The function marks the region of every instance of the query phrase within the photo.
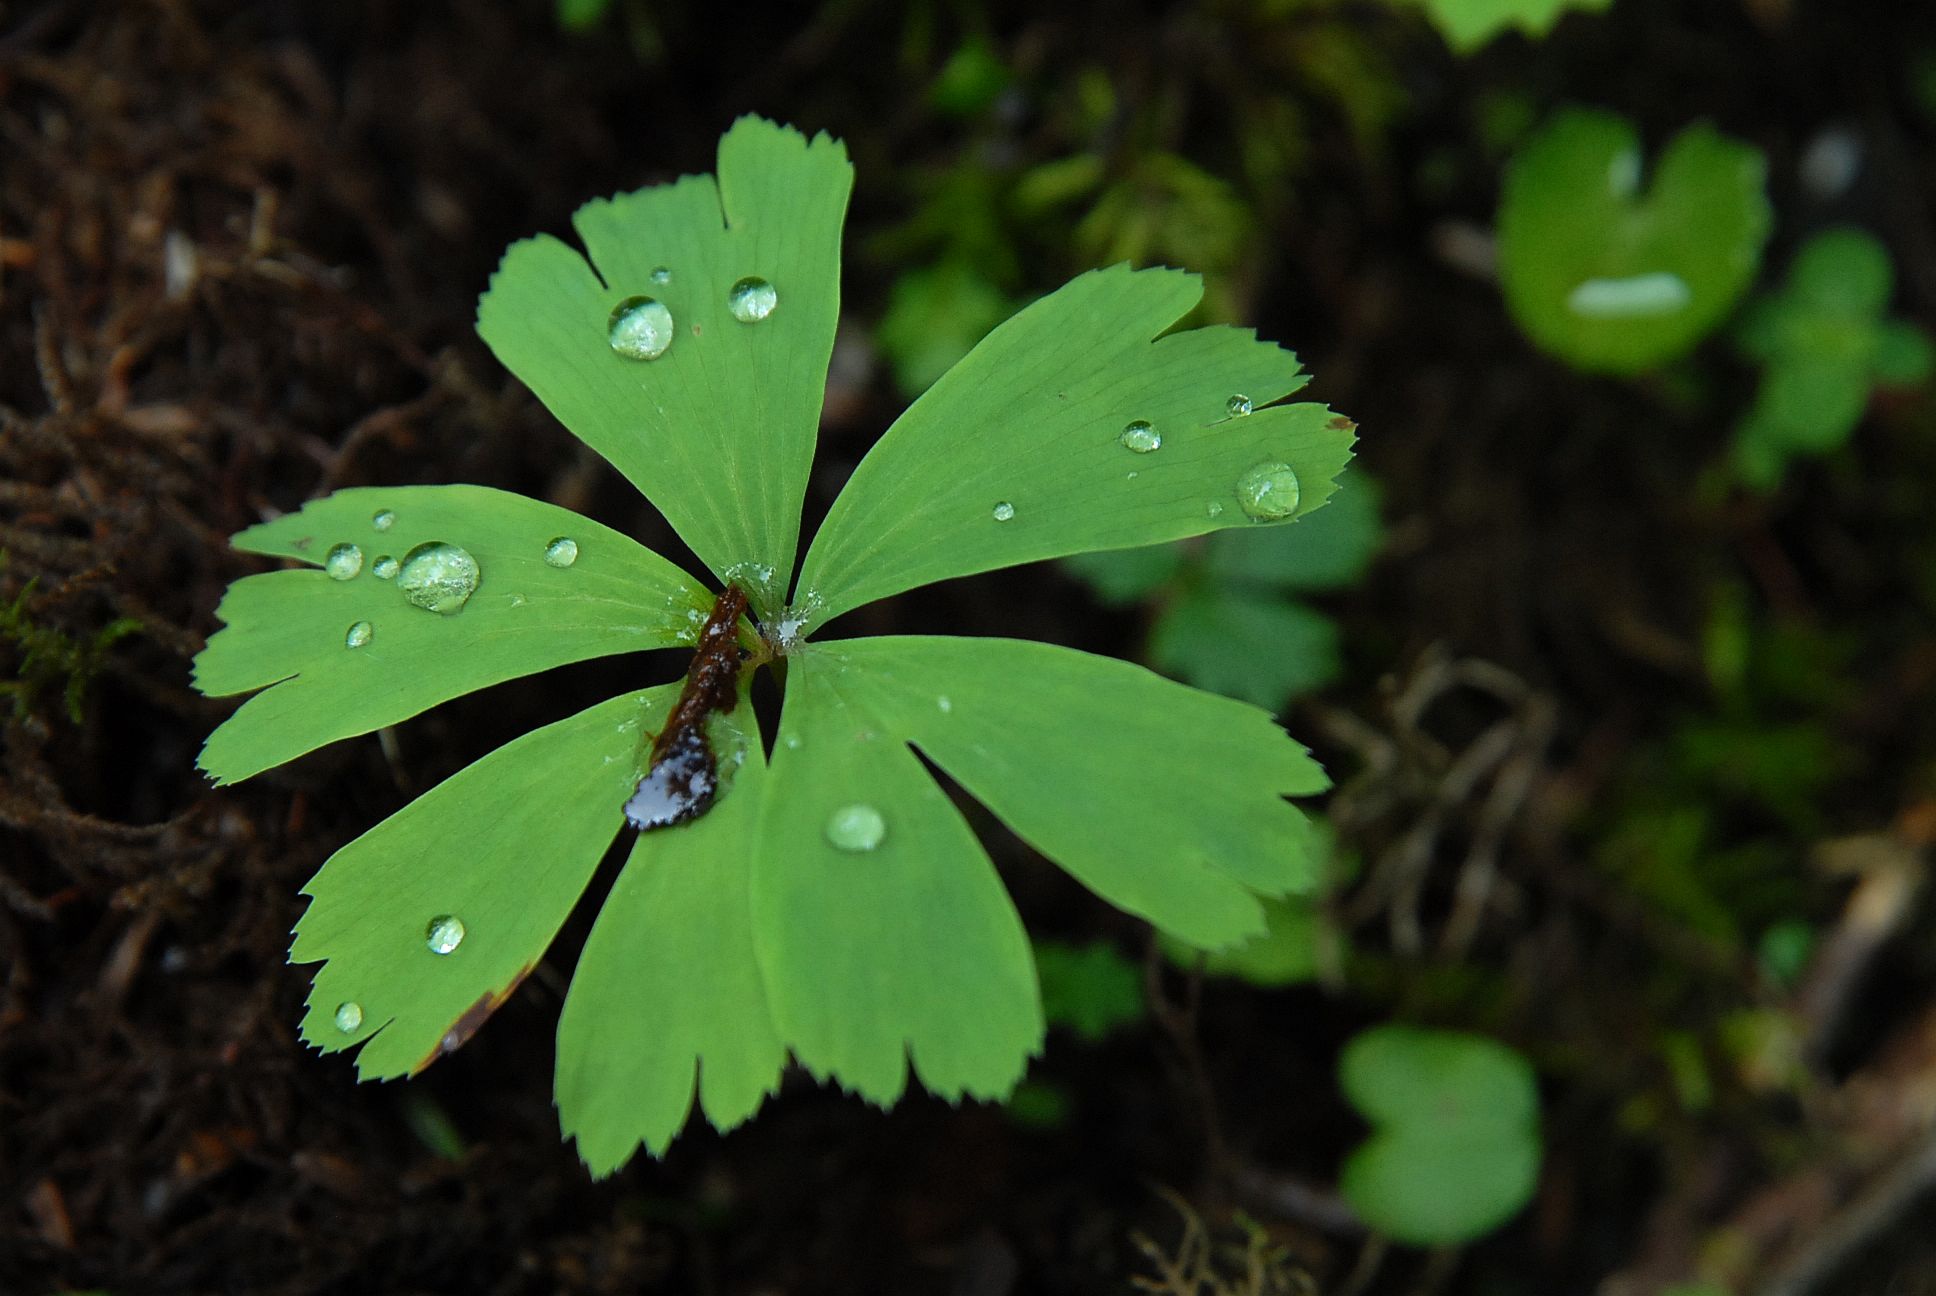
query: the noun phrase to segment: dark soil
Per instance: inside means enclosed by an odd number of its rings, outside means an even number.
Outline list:
[[[1458,63],[1422,28],[1373,5],[1281,19],[1239,4],[1223,20],[1160,6],[968,9],[848,3],[669,13],[626,3],[602,36],[562,35],[545,4],[0,3],[0,593],[69,656],[0,717],[0,1292],[224,1293],[1123,1292],[1184,1234],[1168,1189],[1224,1241],[1242,1209],[1289,1253],[1263,1291],[1645,1292],[1692,1274],[1724,1235],[1743,1291],[1801,1272],[1846,1292],[1932,1290],[1912,1211],[1936,1055],[1930,915],[1912,880],[1936,837],[1936,408],[1923,393],[1879,404],[1848,454],[1797,473],[1777,499],[1711,502],[1700,486],[1751,377],[1719,342],[1671,376],[1640,384],[1584,379],[1529,348],[1488,284],[1442,254],[1449,230],[1490,221],[1498,167],[1472,127],[1496,93],[1607,104],[1638,118],[1652,144],[1699,116],[1767,150],[1778,223],[1772,265],[1821,224],[1863,223],[1897,256],[1900,314],[1936,321],[1936,126],[1914,89],[1936,66],[1936,12],[1886,0],[1635,0]],[[256,568],[226,536],[341,485],[472,481],[553,499],[679,554],[666,525],[504,373],[470,331],[475,299],[504,247],[595,196],[709,168],[718,132],[747,110],[846,136],[859,170],[844,299],[859,345],[901,266],[879,237],[911,214],[920,176],[966,149],[961,129],[925,107],[924,86],[961,27],[983,31],[1038,83],[1091,62],[1132,93],[1177,93],[1165,144],[1215,170],[1235,165],[1253,32],[1274,22],[1350,32],[1376,50],[1405,105],[1368,142],[1336,95],[1307,94],[1303,170],[1259,211],[1262,253],[1238,293],[1261,332],[1300,350],[1319,398],[1360,421],[1363,460],[1384,485],[1390,541],[1368,582],[1327,605],[1345,623],[1348,679],[1287,717],[1341,779],[1332,813],[1367,870],[1336,908],[1358,951],[1341,987],[1270,992],[1164,976],[1166,1012],[1097,1048],[1054,1036],[1039,1073],[1074,1097],[1067,1123],[1037,1131],[992,1108],[913,1098],[885,1114],[796,1077],[751,1125],[724,1139],[696,1125],[668,1155],[594,1184],[557,1136],[550,1044],[583,913],[542,968],[469,1045],[408,1084],[358,1086],[344,1057],[316,1058],[294,1036],[307,976],[283,963],[301,885],[335,848],[493,745],[636,679],[638,661],[577,668],[454,703],[401,727],[393,759],[371,738],[342,743],[230,790],[210,790],[192,759],[232,704],[198,698],[187,675],[226,583]],[[1662,755],[1687,717],[1716,709],[1702,643],[1717,590],[1833,640],[1847,689],[1809,715],[1849,755],[1796,819],[1727,809],[1716,831],[1783,853],[1782,912],[1804,914],[1847,957],[1783,999],[1740,945],[1706,938],[1619,882],[1598,845],[1628,807],[1674,790]],[[1467,1254],[1377,1253],[1331,1193],[1338,1160],[1360,1135],[1331,1078],[1341,1040],[1392,1016],[1491,1031],[1529,1051],[1547,1079],[1547,1163],[1535,1206]],[[1045,567],[955,583],[873,608],[853,628],[1018,634],[1135,657],[1140,627]],[[1664,1038],[1773,1005],[1811,1042],[1806,1082],[1760,1089],[1730,1071],[1707,1102],[1679,1104]],[[1144,948],[1143,933],[998,834],[992,844],[1032,929]],[[900,402],[861,344],[836,374],[811,517]],[[1864,141],[1856,186],[1824,200],[1796,180],[1804,149],[1830,126]],[[1047,234],[1017,249],[1032,292],[1078,268]],[[1006,145],[1032,155],[1072,147],[1024,103]],[[1499,873],[1498,902],[1462,917],[1459,887],[1478,860]],[[99,650],[70,712],[65,683],[109,626],[136,627]],[[26,641],[6,639],[0,679],[28,670]]]

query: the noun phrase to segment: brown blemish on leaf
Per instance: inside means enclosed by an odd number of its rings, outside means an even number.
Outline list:
[[[1339,415],[1328,421],[1327,427],[1334,430],[1349,431],[1355,431],[1357,425],[1355,421],[1346,416]]]
[[[738,624],[748,605],[747,593],[736,584],[728,584],[700,633],[683,687],[651,749],[649,768],[624,806],[628,821],[641,831],[673,826],[699,817],[712,806],[718,783],[717,767],[706,729],[711,714],[730,712],[737,704],[737,684],[742,657],[738,644]]]
[[[465,1044],[494,1012],[505,1002],[535,967],[535,962],[524,966],[508,984],[499,991],[487,991],[449,1027],[431,1053],[412,1068],[412,1075],[419,1074],[440,1057],[454,1052]]]

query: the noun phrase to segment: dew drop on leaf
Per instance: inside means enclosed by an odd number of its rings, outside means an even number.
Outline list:
[[[375,561],[372,568],[373,575],[380,580],[390,580],[395,578],[400,568],[400,563],[395,557],[388,555],[381,555]]]
[[[356,1001],[345,1001],[336,1008],[333,1020],[338,1031],[350,1034],[359,1028],[363,1020],[363,1010]]]
[[[853,803],[841,807],[832,812],[826,822],[824,831],[827,841],[839,850],[858,853],[873,851],[885,837],[886,825],[881,813],[873,806],[863,803]]]
[[[796,734],[788,734],[784,740],[784,744],[788,750],[798,750],[802,745],[802,739]]]
[[[953,706],[951,698],[946,695],[939,695],[936,699],[936,704],[939,711],[944,714],[951,713]]]
[[[569,537],[560,536],[553,539],[546,545],[544,552],[544,560],[547,564],[557,568],[567,568],[574,564],[579,554],[579,547],[576,541]]]
[[[757,276],[746,276],[734,283],[729,291],[727,302],[729,311],[736,320],[743,323],[756,323],[768,317],[777,305],[777,291],[771,283]]]
[[[608,322],[608,341],[612,350],[621,356],[636,360],[651,360],[663,355],[672,342],[675,328],[670,310],[656,299],[648,296],[634,296],[624,300],[613,309]]]
[[[461,610],[478,585],[480,573],[475,559],[464,549],[446,542],[432,541],[413,548],[403,560],[397,578],[397,587],[413,606],[450,616]]]
[[[330,578],[339,581],[347,581],[360,573],[363,565],[363,552],[357,544],[345,542],[333,546],[326,555],[324,569]]]
[[[393,511],[386,509],[377,511],[371,518],[373,529],[379,532],[388,531],[394,524],[396,516]]]
[[[1141,454],[1152,452],[1160,448],[1162,441],[1161,434],[1154,429],[1150,423],[1144,420],[1135,420],[1126,425],[1119,436],[1119,440],[1122,445],[1133,452]]]
[[[1239,479],[1236,489],[1237,497],[1246,514],[1258,520],[1277,520],[1291,516],[1297,509],[1300,492],[1298,480],[1293,469],[1285,463],[1269,461],[1255,465]]]
[[[651,282],[657,285],[664,285],[670,282],[672,278],[672,273],[668,267],[662,265],[654,268],[649,275]]]
[[[994,505],[992,512],[993,519],[998,522],[1005,522],[1011,520],[1015,515],[1015,509],[1012,503],[1007,501],[1001,501]]]
[[[440,955],[447,955],[455,951],[465,938],[466,930],[462,921],[454,915],[444,914],[432,918],[426,928],[426,943],[431,952]]]
[[[1220,517],[1224,511],[1222,503],[1212,500],[1207,507],[1207,515],[1212,518]]]
[[[373,626],[368,620],[359,620],[349,627],[345,636],[345,646],[350,649],[358,649],[367,645],[373,637]]]
[[[1252,413],[1254,408],[1252,400],[1247,395],[1239,394],[1233,394],[1226,402],[1226,414],[1231,417],[1239,417],[1246,416]]]

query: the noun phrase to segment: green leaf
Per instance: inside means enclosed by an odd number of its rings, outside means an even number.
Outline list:
[[[454,486],[346,489],[233,537],[237,549],[316,565],[247,577],[232,585],[217,612],[225,624],[194,662],[195,687],[212,697],[261,689],[210,736],[198,763],[217,783],[232,783],[341,738],[366,733],[482,687],[561,664],[604,655],[689,643],[711,599],[676,567],[619,533],[563,508],[484,487]],[[452,616],[413,607],[396,584],[374,574],[379,557],[403,558],[419,545],[436,541],[458,545],[474,557],[479,572],[475,594]],[[360,572],[349,580],[333,580],[320,566],[339,542],[360,547]],[[547,543],[562,535],[578,541],[578,559],[566,569],[544,561]],[[372,627],[368,644],[348,649],[346,634],[359,621]],[[371,521],[380,511],[395,514],[390,529],[378,532]]]
[[[1678,134],[1661,155],[1651,185],[1642,191],[1642,162],[1637,133],[1629,122],[1606,112],[1573,109],[1560,112],[1517,156],[1507,174],[1498,220],[1500,275],[1506,301],[1518,324],[1537,345],[1584,371],[1637,374],[1684,354],[1721,322],[1754,277],[1772,220],[1764,189],[1763,155],[1701,123]]]
[[[718,181],[703,175],[585,205],[573,219],[592,262],[556,238],[542,236],[512,245],[479,305],[478,330],[497,355],[573,433],[602,454],[644,493],[721,580],[739,579],[764,616],[779,606],[791,570],[839,308],[840,231],[853,175],[843,146],[822,134],[810,142],[795,131],[748,116],[720,140]],[[649,295],[669,308],[675,327],[670,347],[655,360],[629,360],[608,346],[609,319],[621,301]],[[741,323],[728,311],[728,291],[747,275],[766,279],[777,292],[777,305],[758,323]]]
[[[1309,897],[1292,896],[1264,901],[1266,932],[1229,950],[1205,954],[1169,937],[1162,937],[1163,950],[1173,963],[1187,970],[1202,964],[1205,974],[1235,978],[1261,988],[1279,988],[1310,981],[1319,973],[1318,948],[1325,935],[1318,908]]]
[[[956,258],[938,266],[906,272],[895,279],[887,309],[878,326],[875,339],[892,364],[898,387],[910,397],[926,390],[1002,320],[1011,305],[1005,295],[967,262]]]
[[[714,1127],[726,1131],[750,1117],[778,1085],[786,1054],[767,1006],[753,945],[749,886],[766,767],[757,737],[723,718],[713,725],[714,751],[740,760],[708,814],[675,830],[641,833],[586,942],[559,1023],[556,1092],[562,1126],[596,1176],[620,1167],[640,1143],[659,1156],[685,1124],[697,1089],[700,1106]]]
[[[927,1089],[945,1097],[1001,1098],[1012,1089],[1041,1043],[1044,1027],[1029,943],[1012,903],[973,832],[911,751],[870,708],[839,660],[811,650],[790,658],[784,711],[762,812],[752,880],[752,915],[760,966],[779,1033],[803,1066],[885,1107],[905,1089],[907,1061]]]
[[[1064,568],[1090,586],[1097,600],[1106,605],[1121,605],[1140,601],[1177,577],[1183,569],[1184,558],[1177,544],[1164,544],[1128,549],[1112,550],[1073,555],[1063,561]],[[1229,534],[1267,534],[1266,528],[1255,531]]]
[[[1034,950],[1045,1016],[1050,1025],[1066,1027],[1088,1042],[1099,1042],[1120,1028],[1141,1021],[1146,1012],[1143,970],[1107,941],[1095,941],[1079,946],[1064,941],[1036,941]]]
[[[1199,279],[1181,271],[1116,268],[1088,273],[1028,307],[995,330],[899,418],[855,470],[809,550],[799,583],[808,627],[873,600],[934,581],[1082,551],[1134,547],[1251,523],[1237,497],[1238,480],[1260,462],[1289,464],[1301,485],[1296,515],[1321,505],[1350,454],[1352,423],[1315,404],[1280,406],[1233,418],[1225,402],[1240,395],[1262,408],[1305,384],[1294,356],[1241,330],[1217,327],[1163,335],[1202,295]],[[1161,438],[1160,450],[1135,454],[1120,441],[1128,423],[1146,420]]]
[[[1330,590],[1351,587],[1364,575],[1382,539],[1377,485],[1362,469],[1343,472],[1337,490],[1325,508],[1299,519],[1295,526],[1239,529],[1221,532],[1210,538],[1207,566],[1219,581],[1248,583],[1286,590]]]
[[[1532,1069],[1520,1053],[1483,1036],[1389,1025],[1365,1031],[1349,1042],[1340,1057],[1339,1076],[1346,1097],[1374,1127],[1371,1137],[1347,1158],[1340,1185],[1346,1197],[1373,1228],[1405,1243],[1423,1246],[1451,1246],[1482,1236],[1514,1216],[1530,1198],[1536,1183],[1541,1153],[1538,1094]]]
[[[1419,0],[1451,48],[1459,54],[1470,54],[1509,28],[1518,28],[1533,37],[1545,36],[1564,12],[1574,9],[1591,12],[1604,12],[1613,0]]]
[[[1164,610],[1149,638],[1150,661],[1159,669],[1195,685],[1276,712],[1292,698],[1319,689],[1336,678],[1341,670],[1337,628],[1328,618],[1300,604],[1270,594],[1255,595],[1212,586],[1189,591]]]
[[[1317,857],[1308,821],[1282,798],[1319,792],[1328,785],[1317,765],[1260,710],[1176,684],[1129,663],[1026,640],[888,637],[812,645],[813,676],[837,680],[842,697],[865,716],[866,732],[915,746],[1021,837],[1105,900],[1200,948],[1220,948],[1264,930],[1257,899],[1312,887]]]
[[[420,1071],[467,1036],[531,971],[574,905],[622,822],[621,806],[638,776],[645,730],[677,693],[669,686],[621,696],[515,740],[449,778],[332,855],[303,891],[313,900],[296,926],[290,962],[326,961],[313,981],[300,1034],[326,1053],[362,1045],[356,1061],[359,1079],[388,1078]],[[448,915],[462,924],[461,939],[445,954],[433,952],[428,939],[433,922]]]

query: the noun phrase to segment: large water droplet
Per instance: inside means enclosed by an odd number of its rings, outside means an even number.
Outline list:
[[[397,577],[397,586],[411,605],[445,615],[453,614],[461,610],[478,585],[480,573],[475,559],[464,549],[446,542],[432,541],[415,547],[405,556]]]
[[[1569,293],[1566,303],[1569,312],[1585,318],[1608,319],[1632,319],[1657,317],[1675,314],[1685,309],[1692,301],[1691,289],[1684,279],[1670,272],[1655,272],[1621,278],[1594,278],[1583,281]]]
[[[998,522],[1005,522],[1011,520],[1015,515],[1015,509],[1012,503],[1007,501],[1001,501],[994,505],[992,512],[993,519]]]
[[[608,342],[613,351],[624,357],[637,360],[653,360],[664,354],[674,338],[675,327],[671,312],[664,304],[649,296],[634,296],[624,300],[613,309],[608,322]]]
[[[359,620],[349,627],[345,636],[345,646],[350,649],[358,649],[367,645],[373,639],[373,626],[368,620]]]
[[[1119,437],[1120,443],[1126,448],[1136,453],[1149,453],[1159,449],[1162,443],[1161,435],[1146,420],[1135,420],[1126,425]]]
[[[1226,402],[1226,414],[1231,417],[1239,417],[1246,416],[1252,413],[1254,408],[1252,400],[1247,395],[1239,394],[1232,394]]]
[[[544,560],[547,564],[557,568],[567,568],[574,564],[579,554],[579,547],[576,541],[568,537],[561,536],[553,539],[546,546],[544,552]]]
[[[672,280],[672,273],[668,267],[662,265],[654,268],[649,275],[651,282],[657,285],[666,285]]]
[[[876,808],[864,803],[853,803],[841,807],[832,812],[826,822],[824,832],[829,843],[839,850],[851,852],[866,852],[874,850],[884,838],[886,830],[884,818]]]
[[[386,508],[375,513],[371,520],[373,529],[379,532],[388,531],[394,524],[396,517],[394,512]]]
[[[1276,520],[1288,517],[1296,511],[1299,502],[1300,488],[1295,472],[1290,466],[1281,462],[1269,461],[1255,465],[1239,479],[1236,486],[1237,497],[1246,514],[1259,520]]]
[[[339,581],[347,581],[360,573],[363,565],[363,554],[359,546],[345,542],[333,546],[326,555],[324,569],[330,578]]]
[[[375,561],[372,568],[373,575],[380,580],[390,580],[395,578],[400,568],[400,562],[395,557],[388,555],[381,555]]]
[[[466,932],[463,922],[454,915],[444,914],[433,918],[427,925],[425,935],[427,947],[435,954],[447,955],[455,951],[465,938]]]
[[[347,1034],[356,1031],[363,1021],[363,1010],[356,1001],[345,1001],[336,1008],[334,1015],[334,1024],[339,1031]]]
[[[777,307],[777,291],[771,283],[757,276],[746,276],[732,285],[727,298],[728,310],[741,323],[755,323],[765,319]]]

